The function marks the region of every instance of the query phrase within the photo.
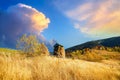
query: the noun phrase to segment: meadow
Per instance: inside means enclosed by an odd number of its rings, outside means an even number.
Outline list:
[[[8,52],[4,48],[3,53],[1,50],[0,55],[0,80],[120,80],[120,61],[118,60],[111,60],[113,59],[106,60],[102,60],[99,62],[93,62],[82,60],[75,59],[63,58],[58,58],[51,56],[39,56],[29,57],[23,54],[16,53],[18,52],[13,50],[12,49],[12,53],[15,53],[13,54],[9,53],[9,49]],[[4,52],[5,51],[7,52]]]

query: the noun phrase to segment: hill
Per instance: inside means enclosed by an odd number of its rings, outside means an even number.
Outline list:
[[[94,50],[92,49],[91,53],[87,53],[83,55],[77,55],[78,59],[72,58],[59,58],[52,56],[48,56],[38,55],[30,56],[27,54],[22,54],[20,51],[3,48],[0,48],[0,80],[120,80],[120,54],[117,52],[110,52],[102,50]],[[91,61],[95,61],[96,62],[91,62]],[[74,57],[74,53],[72,56]],[[78,53],[80,52],[78,51],[77,51]],[[76,56],[76,53],[75,54]]]
[[[120,35],[119,37],[115,37],[104,39],[99,40],[91,41],[78,45],[71,47],[65,50],[68,51],[72,51],[79,50],[87,48],[93,48],[97,46],[111,47],[120,46]]]

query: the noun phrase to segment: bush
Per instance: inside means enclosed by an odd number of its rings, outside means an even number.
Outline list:
[[[82,50],[77,50],[70,53],[71,57],[71,58],[76,59],[80,59],[90,61],[99,61],[103,59],[104,59],[103,56],[98,54],[90,49],[87,48]]]

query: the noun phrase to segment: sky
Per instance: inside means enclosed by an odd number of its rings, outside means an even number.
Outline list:
[[[17,40],[21,35],[26,34],[33,34],[37,36],[40,42],[44,42],[49,48],[53,46],[55,42],[57,42],[61,44],[66,48],[67,48],[83,43],[88,41],[106,38],[118,36],[120,36],[120,0],[0,0],[0,47],[16,48],[15,47],[15,45]]]

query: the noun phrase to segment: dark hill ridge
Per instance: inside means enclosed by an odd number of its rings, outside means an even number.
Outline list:
[[[104,39],[92,41],[87,42],[76,46],[71,47],[65,50],[67,51],[71,51],[83,49],[88,48],[93,48],[97,46],[101,46],[110,47],[120,46],[120,35],[119,37],[115,37]]]

